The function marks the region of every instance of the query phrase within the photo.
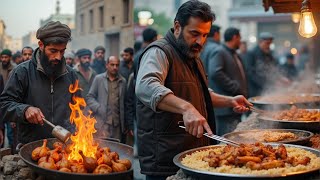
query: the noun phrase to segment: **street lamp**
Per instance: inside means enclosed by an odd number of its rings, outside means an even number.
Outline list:
[[[317,33],[317,29],[313,16],[311,9],[311,5],[309,1],[308,0],[304,0],[302,3],[301,13],[301,17],[300,21],[299,30],[298,30],[300,35],[307,38],[313,37]]]
[[[150,17],[152,17],[152,13],[149,11],[140,11],[139,13],[138,11],[139,25],[143,26],[152,25],[154,21],[155,20]]]

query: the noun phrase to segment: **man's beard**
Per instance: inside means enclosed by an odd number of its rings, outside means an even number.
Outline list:
[[[85,62],[85,63],[80,62],[81,67],[86,71],[89,70],[90,64],[89,62]]]
[[[2,64],[3,69],[7,69],[9,65],[10,62],[4,62],[4,61],[0,64]]]
[[[49,59],[47,55],[43,52],[40,51],[40,63],[42,66],[46,74],[50,77],[54,77],[60,71],[61,71],[62,66],[65,61],[64,59],[60,60],[56,59],[52,61],[49,61]],[[53,64],[56,63],[58,64]]]
[[[183,33],[181,32],[177,40],[177,44],[180,50],[183,54],[187,56],[187,58],[191,59],[198,58],[200,55],[201,49],[202,51],[203,46],[202,46],[197,43],[195,43],[190,46],[188,45],[183,36]]]

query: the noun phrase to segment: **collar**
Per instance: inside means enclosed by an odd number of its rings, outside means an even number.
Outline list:
[[[223,47],[232,54],[236,54],[236,50],[235,50],[231,48],[230,48],[224,44],[223,43]]]
[[[117,81],[122,81],[122,79],[120,75],[118,74],[120,73],[118,73],[115,79]],[[104,74],[104,77],[109,80],[109,76],[107,72],[107,70]]]

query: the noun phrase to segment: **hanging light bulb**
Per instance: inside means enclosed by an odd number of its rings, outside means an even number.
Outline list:
[[[313,15],[311,11],[311,6],[309,1],[308,0],[304,0],[302,3],[301,13],[301,17],[299,27],[299,34],[304,37],[309,38],[313,36],[317,33],[317,28],[314,20]]]
[[[300,20],[300,13],[296,12],[294,14],[293,12],[291,18],[292,16],[292,20],[294,23],[298,23]]]

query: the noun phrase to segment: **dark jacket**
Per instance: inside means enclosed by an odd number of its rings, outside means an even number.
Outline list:
[[[212,39],[213,38],[208,38],[203,50],[200,57],[203,63],[203,65],[205,69],[206,73],[208,73],[209,67],[209,63],[214,59],[212,59],[214,55],[215,51],[216,48],[220,46],[220,44]]]
[[[1,94],[4,88],[4,83],[2,75],[0,73],[0,94]],[[1,122],[0,125],[0,129],[4,129],[4,122]],[[1,117],[1,113],[0,115]]]
[[[249,51],[248,53],[248,57],[246,65],[246,69],[249,92],[249,97],[260,96],[265,89],[274,85],[271,83],[273,83],[279,75],[276,60],[270,51],[270,53],[265,53],[261,50],[259,46],[256,46],[256,47]]]
[[[55,79],[51,80],[45,73],[40,63],[39,56],[39,47],[33,55],[32,60],[22,63],[13,70],[11,75],[0,98],[0,103],[1,107],[0,111],[1,115],[1,121],[7,120],[14,121],[18,123],[19,134],[18,141],[22,143],[26,143],[37,140],[52,137],[51,133],[52,129],[51,127],[45,124],[44,126],[28,123],[25,117],[25,112],[28,107],[32,106],[40,108],[45,117],[55,125],[59,125],[73,132],[74,126],[69,123],[70,112],[69,103],[72,102],[72,95],[68,89],[70,84],[74,84],[77,77],[71,67],[64,65],[60,72]]]
[[[104,73],[106,71],[105,62],[106,61],[102,60],[95,59],[94,58],[93,63],[91,66],[94,71],[98,74]]]
[[[282,74],[286,77],[291,80],[296,80],[299,74],[297,69],[294,64],[290,64],[286,63],[282,65],[281,64],[280,69]]]
[[[121,74],[126,80],[127,81],[128,81],[129,75],[133,72],[134,68],[133,70],[133,64],[132,67],[129,69],[127,65],[127,64],[123,59],[120,63],[119,68],[119,74]]]
[[[135,108],[136,110],[136,104],[135,87],[136,81],[134,77],[134,73],[131,73],[128,79],[127,86],[127,97],[126,110],[125,108],[126,114],[126,126],[127,126],[129,130],[133,130],[134,126],[134,122],[136,119],[136,113]]]
[[[214,55],[209,63],[208,80],[209,78],[209,87],[213,89],[217,93],[223,95],[231,96],[242,95],[247,96],[247,92],[246,77],[242,77],[241,72],[239,68],[243,68],[243,65],[239,67],[234,56],[236,55],[240,59],[235,50],[231,49],[224,45],[222,45],[216,49],[215,48],[216,53],[213,53]],[[215,108],[215,115],[227,115],[234,114],[233,108]],[[244,74],[244,69],[242,69]]]
[[[181,114],[177,114],[165,111],[155,112],[148,106],[145,105],[137,98],[137,110],[138,148],[138,152],[142,174],[166,176],[175,174],[178,169],[173,162],[173,157],[179,153],[186,150],[207,145],[210,143],[206,137],[197,138],[187,133],[182,129],[178,127],[178,122],[183,120]],[[212,109],[211,98],[210,100],[207,84],[203,87],[201,81],[205,84],[207,81],[205,73],[200,59],[188,59],[179,51],[172,31],[169,31],[165,37],[165,38],[154,42],[147,47],[141,57],[150,47],[158,47],[164,51],[169,61],[170,67],[165,82],[164,86],[172,90],[174,95],[191,103],[204,117],[208,119],[209,124],[213,123],[210,129],[214,130],[214,117]]]

